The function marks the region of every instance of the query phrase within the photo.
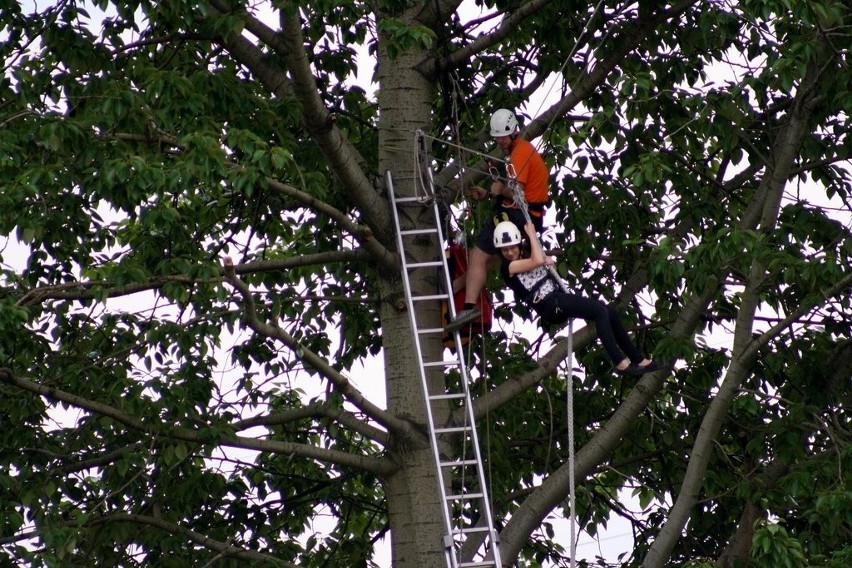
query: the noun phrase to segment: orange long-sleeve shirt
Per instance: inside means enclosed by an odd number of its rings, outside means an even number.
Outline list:
[[[549,201],[549,172],[541,156],[528,140],[519,137],[514,140],[510,157],[511,166],[515,171],[517,178],[517,182],[523,185],[526,201],[530,204],[543,204]],[[512,206],[512,200],[508,199],[504,201],[504,206],[508,207]]]

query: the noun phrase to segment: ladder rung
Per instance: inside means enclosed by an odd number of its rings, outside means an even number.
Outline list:
[[[446,501],[458,501],[467,500],[478,499],[483,497],[483,493],[474,493],[455,495],[449,495],[446,497]]]
[[[404,236],[412,235],[427,234],[437,234],[439,230],[432,228],[426,229],[411,229],[401,230],[400,234]]]
[[[406,268],[411,269],[421,268],[426,267],[432,267],[443,266],[443,261],[430,261],[426,262],[422,262],[406,264]]]
[[[460,535],[474,533],[479,533],[488,532],[491,530],[485,526],[477,526],[475,527],[469,527],[458,529],[454,529],[452,532],[453,535]]]
[[[456,427],[451,427],[435,428],[435,432],[441,434],[448,433],[467,432],[471,430],[471,426],[454,426]]]
[[[450,394],[430,395],[429,398],[430,401],[437,400],[444,400],[461,399],[465,397],[464,393],[448,393]]]
[[[437,367],[442,366],[446,367],[459,365],[461,362],[458,360],[453,360],[449,361],[441,361],[423,362],[423,367]]]
[[[417,333],[422,335],[424,334],[439,333],[443,334],[444,332],[444,328],[422,328],[424,329],[419,329],[418,328]]]
[[[437,294],[433,295],[412,296],[412,301],[427,300],[443,300],[448,299],[449,296],[445,294]]]
[[[414,196],[416,197],[395,197],[394,200],[397,203],[409,203],[416,202],[422,204],[429,203],[430,199],[429,197]]]
[[[488,567],[496,567],[496,563],[492,560],[493,561],[483,561],[463,562],[458,564],[459,568],[465,568]]]
[[[478,460],[458,460],[456,461],[448,461],[440,462],[441,467],[448,467],[469,466],[478,464]]]

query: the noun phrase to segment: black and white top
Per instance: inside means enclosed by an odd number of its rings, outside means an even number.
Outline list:
[[[526,272],[522,272],[512,275],[509,271],[510,261],[503,259],[501,266],[501,275],[506,283],[513,291],[517,300],[527,303],[535,308],[537,304],[548,298],[555,292],[561,289],[560,284],[556,282],[551,272],[543,265]]]

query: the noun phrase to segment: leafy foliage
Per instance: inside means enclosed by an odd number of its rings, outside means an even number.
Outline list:
[[[658,3],[341,1],[248,3],[67,0],[40,10],[25,3],[4,7],[0,16],[0,184],[0,488],[0,555],[3,563],[37,566],[377,566],[388,535],[395,567],[442,564],[441,525],[419,383],[394,252],[393,228],[383,175],[389,169],[403,194],[416,192],[410,133],[420,129],[432,135],[436,188],[448,199],[487,176],[483,127],[493,109],[514,108],[551,167],[554,222],[548,238],[563,250],[559,264],[576,292],[618,304],[642,348],[661,360],[678,359],[677,369],[631,382],[616,377],[589,330],[577,331],[574,353],[585,374],[564,368],[557,331],[512,325],[531,312],[495,290],[497,329],[469,352],[477,414],[504,562],[526,566],[565,566],[570,553],[560,525],[567,511],[568,428],[572,417],[577,441],[577,521],[586,535],[602,536],[617,516],[629,522],[636,545],[617,559],[584,559],[587,566],[847,566],[852,556],[850,381],[852,362],[849,297],[852,77],[849,73],[850,8],[840,0]],[[470,209],[477,226],[489,215],[481,204]],[[462,514],[471,526],[482,519],[474,506]],[[576,400],[571,415],[563,403],[570,387]],[[476,228],[452,218],[452,226],[472,234]],[[428,275],[413,284],[435,286]],[[461,410],[448,404],[447,421]]]

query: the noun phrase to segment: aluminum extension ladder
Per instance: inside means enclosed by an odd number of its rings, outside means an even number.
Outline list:
[[[498,537],[495,530],[469,392],[467,370],[464,363],[461,339],[458,331],[454,331],[455,353],[447,355],[443,346],[441,360],[425,361],[421,343],[425,337],[443,337],[443,327],[427,328],[419,323],[415,307],[419,302],[446,301],[451,318],[456,316],[449,270],[444,252],[445,241],[441,225],[438,201],[433,198],[396,196],[391,172],[387,171],[386,177],[396,230],[398,251],[401,260],[403,281],[423,392],[425,396],[429,435],[435,463],[446,532],[443,541],[447,568],[467,568],[480,567],[501,568]],[[438,290],[430,294],[412,293],[410,276],[413,271],[422,269],[443,272],[443,291]],[[400,211],[401,207],[431,208],[435,223],[432,227],[418,229],[400,227]],[[440,368],[444,370],[458,369],[460,386],[452,387],[445,379],[441,392],[430,392],[426,371],[431,368]],[[437,405],[452,404],[453,400],[464,407],[463,424],[435,424],[434,416]],[[428,238],[434,246],[434,257],[427,261],[413,261],[405,247],[414,243],[416,238],[419,247]],[[465,450],[461,456],[450,458],[441,455],[438,443],[448,437],[461,437]],[[463,545],[470,539],[480,539],[475,549],[482,559],[462,561],[461,554]],[[475,526],[461,526],[464,511],[469,513],[478,503],[479,521]],[[433,194],[429,170],[429,192]],[[472,456],[466,455],[470,449]]]

